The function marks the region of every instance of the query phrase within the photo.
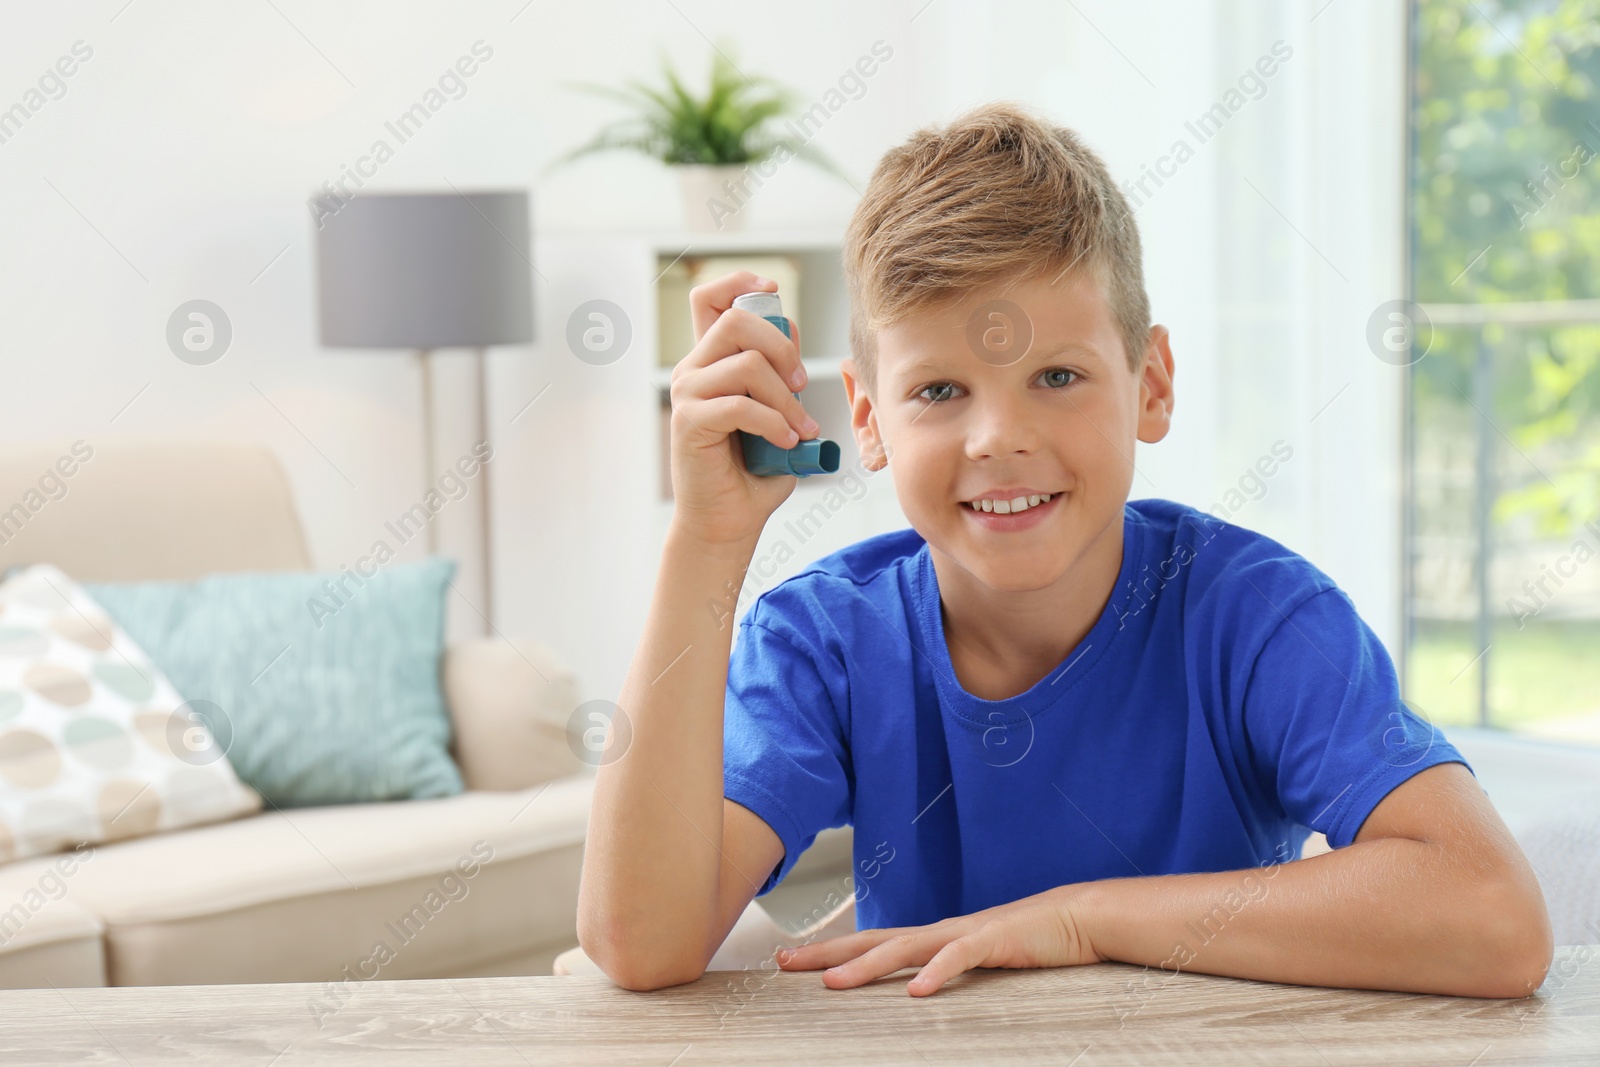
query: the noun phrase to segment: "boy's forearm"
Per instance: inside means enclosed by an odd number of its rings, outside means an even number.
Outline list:
[[[1099,956],[1171,971],[1191,971],[1287,983],[1487,997],[1522,997],[1536,989],[1549,963],[1549,952],[1525,933],[1529,927],[1525,888],[1463,868],[1436,845],[1411,839],[1387,837],[1356,843],[1326,854],[1267,867],[1225,872],[1111,879],[1062,887],[1063,901]],[[1152,974],[1144,985],[1162,981]]]
[[[723,709],[737,595],[755,545],[710,545],[669,529],[646,624],[617,703],[631,730],[625,753],[598,766],[581,882],[578,931],[587,953],[608,971],[665,966],[701,950],[712,922],[717,898],[723,803]]]

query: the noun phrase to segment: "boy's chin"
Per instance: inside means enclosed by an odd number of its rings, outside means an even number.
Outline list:
[[[1018,544],[1014,548],[997,550],[993,545],[986,546],[957,531],[955,536],[942,539],[941,551],[981,584],[997,592],[1022,593],[1046,589],[1060,581],[1070,568],[1069,554],[1064,545]]]
[[[1062,579],[1067,570],[1065,561],[1058,558],[1025,558],[1019,553],[1017,559],[1010,561],[992,556],[960,559],[961,564],[983,585],[997,592],[1012,593],[1026,593],[1050,588]]]

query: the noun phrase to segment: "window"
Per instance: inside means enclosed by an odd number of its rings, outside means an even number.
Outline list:
[[[1413,304],[1393,314],[1396,362],[1409,362],[1407,449],[1406,698],[1435,722],[1476,724],[1600,744],[1600,0],[1417,0],[1413,5],[1409,227]]]

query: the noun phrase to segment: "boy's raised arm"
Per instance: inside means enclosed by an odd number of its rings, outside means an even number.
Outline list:
[[[621,692],[611,745],[597,773],[580,885],[577,925],[581,947],[613,980],[630,988],[651,988],[695,979],[782,854],[781,841],[759,818],[735,818],[724,830],[723,713],[735,604],[766,519],[794,491],[795,477],[756,477],[746,473],[733,431],[749,430],[784,448],[819,432],[791,392],[805,384],[797,346],[771,324],[730,304],[740,293],[777,288],[773,282],[739,271],[698,287],[690,295],[697,345],[675,368],[672,380],[671,464],[675,503],[646,625]]]

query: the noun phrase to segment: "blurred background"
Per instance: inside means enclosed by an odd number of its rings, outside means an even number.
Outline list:
[[[1410,78],[1407,199],[1411,292],[1424,307],[1426,357],[1414,362],[1405,416],[1410,443],[1405,456],[1410,537],[1406,569],[1408,691],[1441,722],[1475,722],[1554,737],[1600,742],[1600,567],[1591,564],[1600,548],[1600,304],[1596,275],[1600,214],[1594,162],[1600,153],[1599,22],[1594,5],[1574,2],[1474,5],[1418,4]]]
[[[671,501],[665,466],[666,380],[688,345],[685,293],[696,280],[744,264],[777,278],[813,369],[806,401],[846,452],[841,476],[806,480],[770,524],[743,590],[711,610],[739,615],[761,591],[835,548],[903,524],[891,477],[861,471],[842,406],[847,298],[837,255],[844,227],[878,157],[913,131],[990,100],[1013,99],[1079,131],[1104,158],[1138,214],[1154,318],[1170,327],[1176,364],[1174,432],[1139,452],[1132,496],[1177,499],[1280,540],[1334,577],[1391,651],[1413,710],[1443,727],[1490,728],[1572,754],[1600,743],[1600,10],[1597,0],[1208,0],[1179,4],[933,0],[775,8],[698,0],[419,2],[105,0],[97,4],[0,6],[0,193],[8,209],[0,253],[0,451],[30,473],[82,441],[108,474],[136,469],[116,517],[90,526],[82,580],[193,578],[199,558],[250,567],[255,511],[185,478],[207,450],[239,445],[280,468],[304,553],[284,556],[324,575],[450,557],[445,623],[449,640],[528,641],[527,665],[567,680],[550,713],[569,734],[618,693],[643,623]],[[69,503],[30,503],[23,480],[0,507],[5,562],[49,559],[51,508],[70,526]],[[132,574],[122,562],[165,520],[188,559]],[[159,443],[130,469],[115,457]]]
[[[629,108],[574,84],[661,83],[664,59],[699,93],[717,59],[792,90],[795,115],[835,94],[803,139],[836,163],[843,177],[796,158],[755,183],[735,219],[745,235],[805,233],[813,250],[837,238],[878,155],[916,128],[992,98],[1018,99],[1083,132],[1138,207],[1155,316],[1173,329],[1179,401],[1174,435],[1140,454],[1134,492],[1209,508],[1235,493],[1228,515],[1307,554],[1348,590],[1403,666],[1409,698],[1434,719],[1600,739],[1595,643],[1600,571],[1575,559],[1600,506],[1594,287],[1597,12],[1585,1],[1280,4],[1220,0],[1161,11],[1104,2],[817,4],[803,15],[711,3],[211,4],[14,5],[0,47],[11,106],[59,57],[93,53],[33,111],[0,124],[0,183],[10,208],[0,261],[6,328],[3,439],[172,435],[266,442],[288,469],[315,562],[331,570],[357,557],[424,484],[417,367],[385,355],[323,348],[317,332],[315,194],[515,188],[530,192],[532,249],[548,237],[639,237],[692,246],[675,169],[642,151],[599,152],[547,170]],[[659,359],[643,341],[606,366],[580,363],[566,347],[566,319],[586,299],[611,298],[647,331],[642,285],[572,283],[555,248],[532,255],[536,337],[489,353],[496,624],[561,643],[594,694],[615,692],[642,617],[653,544],[614,481],[627,453],[606,455],[595,438],[624,435]],[[170,315],[191,299],[212,300],[231,320],[232,347],[206,367],[175,360],[164,338]],[[1388,300],[1425,304],[1425,340],[1402,355],[1372,351],[1368,318]],[[1295,456],[1259,488],[1251,468],[1281,439]],[[722,226],[701,240],[705,249],[762,250]],[[395,123],[431,91],[439,95],[423,126]],[[484,57],[470,77],[454,73],[475,44]],[[819,333],[806,355],[838,358]],[[845,536],[794,553],[802,564]]]

